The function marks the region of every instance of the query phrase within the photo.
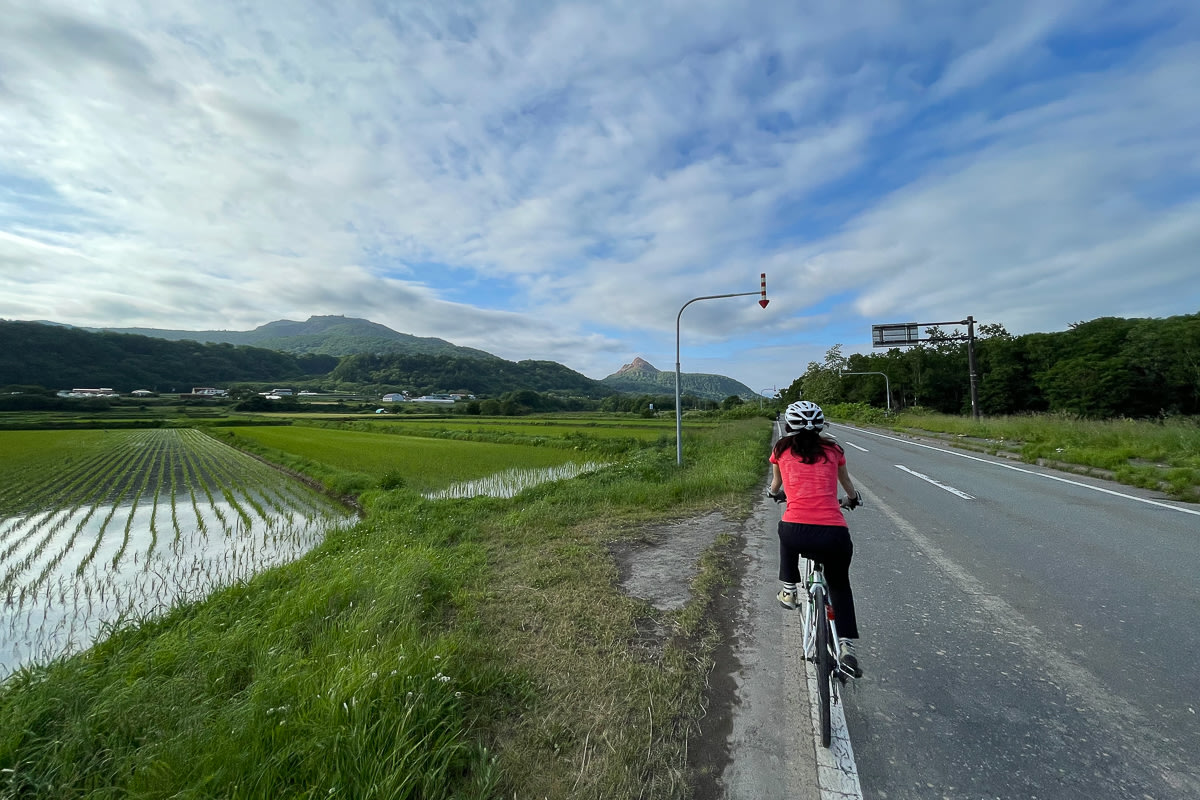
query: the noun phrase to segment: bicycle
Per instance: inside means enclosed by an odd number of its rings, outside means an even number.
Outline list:
[[[804,606],[803,633],[803,650],[805,659],[814,663],[817,673],[819,724],[822,747],[830,747],[832,735],[831,726],[831,706],[840,702],[840,689],[853,675],[842,666],[840,658],[841,641],[838,636],[834,609],[830,600],[822,564],[806,557],[803,582],[808,598]],[[862,504],[860,495],[852,501],[847,498],[839,498],[839,504],[843,509],[852,510]],[[782,490],[775,495],[767,494],[778,503],[787,501]]]

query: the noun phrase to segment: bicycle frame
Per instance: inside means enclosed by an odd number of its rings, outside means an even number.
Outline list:
[[[822,565],[809,559],[805,558],[804,586],[809,598],[805,605],[803,625],[803,645],[805,658],[811,661],[815,659],[815,653],[817,633],[817,613],[824,613],[829,623],[833,653],[833,664],[831,674],[837,677],[840,683],[844,683],[848,676],[842,669],[839,656],[841,645],[832,604],[829,598],[828,586],[824,577]],[[820,587],[825,608],[820,610],[816,609],[817,588]],[[836,684],[833,684],[833,699],[837,698]]]

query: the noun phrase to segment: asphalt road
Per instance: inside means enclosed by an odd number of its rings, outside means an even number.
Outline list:
[[[902,798],[1200,799],[1200,510],[1135,489],[883,433],[832,425],[868,505],[848,515],[856,548],[852,572],[862,636],[859,651],[866,675],[846,689],[843,705],[862,798]],[[736,620],[737,698],[723,783],[725,797],[848,797],[818,787],[820,749],[812,744],[807,699],[794,657],[795,618],[774,605],[777,508],[766,500],[747,528],[741,620]]]
[[[860,619],[865,676],[846,697],[845,709],[864,797],[890,798],[1200,798],[1200,513],[1128,487],[837,425],[830,430],[846,448],[851,474],[862,487],[869,506],[850,515],[856,549],[852,575]]]

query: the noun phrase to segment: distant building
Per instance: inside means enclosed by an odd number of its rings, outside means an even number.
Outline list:
[[[277,388],[272,390],[271,390],[270,394],[275,395],[281,397],[288,396],[292,396],[294,393],[291,388]]]
[[[144,397],[153,396],[155,393],[149,390],[141,389],[131,391],[131,396],[138,397]]]
[[[447,404],[454,404],[455,398],[448,394],[436,394],[432,395],[425,395],[415,398],[412,402]]]
[[[178,398],[186,400],[214,400],[227,397],[227,390],[213,387],[194,387],[190,393],[180,393]]]
[[[407,402],[408,398],[402,393],[389,393],[382,396],[382,401],[391,403],[398,402]]]
[[[117,397],[120,395],[115,390],[109,387],[103,387],[101,388],[74,388],[68,391],[64,390],[57,392],[58,397],[75,398]]]

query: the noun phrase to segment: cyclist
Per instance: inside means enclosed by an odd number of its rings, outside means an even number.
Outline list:
[[[777,498],[782,487],[788,503],[777,530],[780,542],[779,579],[783,586],[776,598],[786,609],[796,609],[799,605],[797,585],[800,581],[799,558],[805,556],[823,564],[831,602],[836,614],[841,645],[839,659],[844,669],[856,677],[863,675],[853,646],[859,637],[849,573],[854,546],[838,501],[838,482],[846,490],[848,508],[855,508],[861,501],[848,472],[843,448],[831,439],[821,435],[825,422],[822,409],[811,401],[799,401],[789,405],[784,412],[785,434],[778,441],[771,452],[772,476],[769,494]]]

